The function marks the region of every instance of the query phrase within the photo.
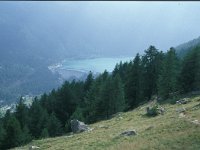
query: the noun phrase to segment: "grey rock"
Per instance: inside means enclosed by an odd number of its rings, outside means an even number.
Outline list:
[[[30,145],[29,150],[40,149],[40,147],[36,146],[31,146]]]
[[[100,125],[99,124],[99,128],[108,129],[109,127],[108,126]]]
[[[137,135],[136,131],[134,130],[128,130],[123,132],[119,135],[124,136],[132,136]]]
[[[179,118],[181,118],[185,117],[185,114],[183,112],[179,114]]]
[[[196,125],[200,125],[200,122],[197,120],[193,120],[195,121],[191,121],[192,123]]]
[[[122,112],[118,112],[118,113],[111,115],[111,118],[115,118],[114,117],[118,118],[122,116]]]
[[[188,98],[185,98],[181,99],[175,102],[178,104],[188,104],[186,103],[190,102]]]
[[[185,113],[186,111],[186,110],[183,106],[182,108],[178,108],[177,107],[176,112],[181,113]]]
[[[86,131],[89,131],[91,129],[87,126],[89,125],[87,125],[83,122],[79,121],[75,119],[71,120],[71,128],[73,133],[78,133]]]

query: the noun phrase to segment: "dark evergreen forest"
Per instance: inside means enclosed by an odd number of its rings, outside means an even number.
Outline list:
[[[172,99],[181,94],[185,94],[194,91],[200,91],[200,47],[196,47],[192,49],[182,58],[178,57],[174,48],[170,48],[166,53],[160,51],[153,46],[151,46],[145,51],[144,55],[137,54],[133,60],[129,62],[116,64],[113,73],[108,73],[106,70],[96,78],[94,78],[92,73],[90,72],[85,81],[75,81],[70,82],[66,81],[60,88],[54,89],[48,94],[44,93],[40,98],[36,97],[35,98],[31,106],[29,107],[24,104],[22,99],[20,99],[14,113],[7,111],[5,116],[0,121],[0,149],[6,149],[22,145],[27,143],[34,139],[59,136],[67,133],[71,131],[70,126],[70,119],[78,119],[90,124],[101,120],[108,119],[114,114],[118,112],[131,110],[146,102],[151,100],[156,97],[158,101],[162,102],[168,99]]]

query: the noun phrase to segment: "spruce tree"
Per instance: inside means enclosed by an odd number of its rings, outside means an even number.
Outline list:
[[[21,127],[23,128],[28,125],[29,121],[28,107],[25,105],[23,100],[22,97],[21,97],[16,107],[16,112],[15,113],[16,117],[20,123]]]
[[[62,129],[60,121],[56,118],[55,113],[52,113],[49,117],[48,124],[47,125],[49,136],[54,137],[60,135],[61,135],[62,131]]]
[[[29,127],[30,131],[33,136],[33,137],[38,138],[41,136],[41,133],[43,129],[47,126],[48,117],[49,117],[46,110],[43,108],[42,107],[37,98],[33,101],[33,102],[31,107],[29,111],[30,122]]]
[[[124,111],[125,107],[126,107],[125,100],[124,86],[123,85],[121,79],[119,75],[116,75],[113,80],[113,84],[112,86],[113,92],[110,93],[112,98],[111,101],[110,107],[109,109],[111,110],[111,114],[113,114],[119,112]],[[109,92],[108,90],[107,92]]]
[[[5,127],[6,133],[6,135],[3,142],[3,148],[7,149],[13,147],[19,146],[22,142],[22,133],[19,121],[15,118],[16,117],[12,115],[8,120]]]
[[[45,138],[49,137],[48,129],[46,128],[44,128],[41,133],[41,138]]]
[[[85,81],[84,86],[84,91],[87,92],[90,88],[94,79],[92,72],[90,71]]]
[[[6,130],[5,130],[2,122],[0,122],[0,149],[3,149],[3,144],[6,134]]]
[[[128,73],[127,78],[127,82],[125,84],[125,90],[127,102],[128,107],[129,105],[128,109],[131,109],[135,107],[141,102],[142,98],[142,73],[141,60],[139,54],[137,54],[133,62],[133,64],[129,72]]]
[[[143,72],[142,74],[144,78],[143,81],[142,86],[143,84],[143,91],[144,97],[148,100],[150,100],[153,95],[157,94],[158,91],[157,86],[158,79],[161,69],[163,58],[163,53],[158,51],[154,46],[150,46],[146,51],[145,49],[145,54],[142,58],[142,62]]]
[[[180,73],[180,78],[179,82],[184,93],[186,93],[192,91],[196,91],[200,90],[200,76],[199,78],[200,72],[200,47],[195,47],[197,48],[192,49],[184,58],[182,65],[181,74]]]
[[[177,82],[179,70],[179,62],[174,48],[170,48],[170,49],[166,54],[165,58],[163,62],[161,74],[159,76],[159,80],[158,87],[159,95],[164,98],[168,98],[170,96],[170,92],[172,94],[178,90],[178,84]]]

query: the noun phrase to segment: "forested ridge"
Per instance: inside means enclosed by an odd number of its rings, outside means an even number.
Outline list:
[[[91,71],[85,81],[74,81],[70,82],[66,81],[60,88],[54,89],[48,94],[43,94],[39,99],[36,96],[31,106],[29,107],[24,104],[22,99],[20,99],[14,113],[7,111],[6,115],[0,120],[0,149],[6,149],[28,143],[33,139],[38,139],[63,135],[70,131],[70,120],[75,118],[88,123],[93,123],[101,120],[110,118],[114,114],[118,112],[131,110],[135,108],[146,101],[150,101],[153,97],[157,97],[157,100],[162,102],[166,100],[175,98],[177,95],[200,90],[200,47],[196,47],[190,50],[184,58],[180,58],[178,57],[174,48],[170,48],[166,53],[160,51],[153,46],[151,46],[145,51],[144,55],[137,54],[133,60],[129,62],[117,64],[112,73],[105,71],[97,77],[95,79]]]

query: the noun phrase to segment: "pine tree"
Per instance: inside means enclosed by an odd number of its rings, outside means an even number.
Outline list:
[[[90,88],[94,79],[92,72],[90,71],[85,81],[84,86],[84,91],[87,92]]]
[[[3,149],[3,142],[6,140],[4,140],[6,135],[6,131],[5,130],[2,122],[0,122],[0,149]]]
[[[125,84],[125,90],[126,94],[127,104],[129,107],[128,109],[131,109],[135,107],[141,102],[142,98],[142,74],[141,76],[142,72],[141,61],[139,54],[137,54],[133,62],[133,64],[127,76],[127,82]]]
[[[168,98],[170,96],[170,92],[172,94],[178,90],[178,84],[177,82],[179,70],[179,62],[176,54],[175,49],[171,48],[170,49],[166,54],[165,58],[163,62],[162,69],[161,73],[159,77],[159,81],[158,85],[159,95],[164,98]]]
[[[163,53],[158,51],[154,46],[150,46],[146,51],[145,49],[145,54],[142,58],[143,73],[142,73],[144,77],[142,85],[143,85],[144,96],[145,96],[147,100],[150,100],[153,95],[157,94],[158,91],[157,86],[158,79],[161,69],[163,57]]]
[[[45,138],[49,137],[48,129],[46,128],[44,128],[41,133],[41,138]]]
[[[116,75],[113,80],[113,84],[112,87],[113,91],[114,92],[110,93],[112,97],[110,107],[109,109],[111,110],[111,114],[113,114],[119,112],[124,111],[125,107],[125,100],[124,87],[122,83],[121,79],[119,75]],[[108,90],[107,92],[109,92]]]
[[[90,89],[87,93],[84,99],[84,105],[85,107],[83,109],[83,115],[85,119],[85,120],[87,123],[91,123],[97,121],[99,117],[98,115],[97,117],[97,110],[98,104],[100,100],[100,87],[102,80],[100,76],[93,82]]]
[[[15,118],[16,117],[12,115],[8,120],[5,128],[6,132],[6,136],[5,136],[3,144],[3,148],[7,149],[13,147],[19,146],[21,144],[22,138],[22,133],[19,121]]]
[[[23,126],[21,135],[21,139],[20,143],[23,144],[25,144],[31,141],[32,139],[32,137],[29,130],[27,126],[25,126],[27,125]]]
[[[30,122],[29,127],[31,133],[33,137],[38,138],[40,137],[42,131],[47,125],[48,117],[49,117],[46,110],[43,108],[42,107],[39,102],[37,98],[35,98],[29,111]]]
[[[179,82],[181,86],[184,93],[192,91],[196,91],[200,90],[200,76],[199,78],[200,72],[200,47],[195,47],[197,48],[192,49],[185,57],[183,61],[180,77],[180,82]]]
[[[48,130],[49,136],[54,137],[60,135],[61,135],[62,131],[61,123],[60,122],[56,117],[54,113],[52,113],[49,118],[47,126]]]
[[[23,97],[21,97],[16,107],[16,110],[15,115],[18,120],[19,121],[22,128],[24,128],[29,123],[28,108],[24,103],[23,99],[21,98]]]

